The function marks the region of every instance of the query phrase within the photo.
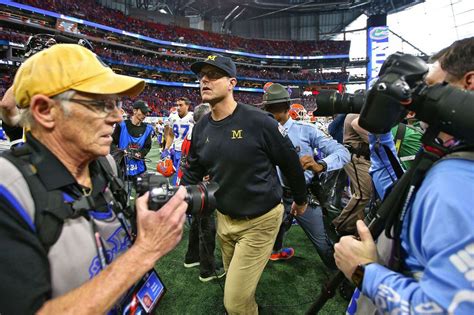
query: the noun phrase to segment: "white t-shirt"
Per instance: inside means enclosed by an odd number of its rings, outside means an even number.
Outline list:
[[[188,114],[181,119],[176,111],[175,113],[172,113],[166,123],[167,126],[171,126],[174,136],[173,143],[170,148],[172,148],[176,151],[181,151],[182,143],[185,138],[187,134],[191,129],[194,124],[193,112],[188,112]]]

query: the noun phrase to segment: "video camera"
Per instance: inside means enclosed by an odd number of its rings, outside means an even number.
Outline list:
[[[136,189],[138,195],[144,195],[148,190],[149,194],[148,205],[149,209],[157,211],[172,198],[179,188],[179,186],[170,186],[168,180],[160,174],[148,174],[137,178]],[[202,182],[195,185],[184,186],[187,192],[185,200],[188,204],[187,213],[195,215],[203,215],[210,214],[216,207],[216,203],[215,194],[219,187],[217,183],[213,182]]]
[[[409,110],[416,112],[416,118],[429,124],[430,129],[445,132],[461,140],[474,144],[474,111],[472,107],[474,103],[474,92],[462,90],[445,83],[429,86],[423,81],[428,69],[427,64],[420,58],[407,54],[395,53],[387,58],[382,66],[377,80],[366,95],[358,94],[353,95],[347,93],[342,96],[333,91],[321,93],[316,100],[318,107],[314,112],[315,116],[325,116],[340,113],[360,113],[359,125],[363,128],[372,133],[378,134],[387,132],[404,118]]]

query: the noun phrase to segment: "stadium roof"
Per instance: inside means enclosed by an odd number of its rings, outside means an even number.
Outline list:
[[[129,3],[133,6],[149,10],[153,10],[177,16],[196,17],[222,23],[223,26],[237,22],[274,18],[286,16],[318,16],[324,19],[329,17],[332,22],[330,27],[325,27],[321,24],[320,32],[321,36],[327,32],[337,33],[362,14],[369,15],[398,12],[425,0],[134,0],[124,2]]]
[[[399,11],[418,3],[424,2],[424,0],[136,0],[136,5],[144,8],[160,10],[165,8],[169,10],[171,14],[183,16],[198,15],[208,18],[212,16],[220,16],[224,17],[230,14],[233,10],[242,11],[240,18],[244,19],[274,15],[291,14],[319,14],[330,11],[355,11],[369,15],[383,13],[391,13]]]

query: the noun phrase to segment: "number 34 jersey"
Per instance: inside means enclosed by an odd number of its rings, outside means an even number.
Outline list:
[[[173,143],[171,147],[176,151],[181,151],[182,144],[188,132],[188,131],[192,130],[192,126],[194,125],[193,112],[188,112],[188,114],[182,118],[175,112],[169,116],[169,121],[168,119],[167,125],[171,127],[174,135],[174,139]]]

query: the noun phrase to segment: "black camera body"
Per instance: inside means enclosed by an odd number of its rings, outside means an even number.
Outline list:
[[[424,78],[429,69],[424,61],[417,57],[410,55],[396,53],[388,57],[380,70],[380,76],[368,93],[366,101],[360,114],[359,123],[361,127],[375,134],[388,132],[394,126],[400,122],[406,115],[407,111],[415,111],[417,119],[428,123],[430,129],[434,135],[442,131],[468,143],[474,143],[474,92],[460,89],[445,82],[429,86],[424,82]]]
[[[378,134],[389,132],[391,128],[403,120],[408,111],[415,111],[417,119],[428,123],[433,133],[442,131],[469,143],[474,143],[474,107],[474,92],[459,89],[446,83],[429,86],[424,83],[424,78],[428,70],[427,64],[420,58],[407,54],[396,53],[389,56],[382,66],[377,80],[365,96],[350,95],[342,96],[336,91],[329,91],[318,95],[316,101],[319,108],[312,114],[316,116],[331,115],[338,113],[360,113],[359,125],[371,133]]]
[[[169,183],[167,178],[159,174],[149,173],[137,178],[136,189],[138,195],[142,195],[149,191],[148,208],[151,210],[157,211],[172,198],[179,188],[179,186],[171,186]],[[216,208],[216,203],[215,194],[219,187],[217,183],[213,182],[202,182],[195,185],[184,186],[187,192],[185,200],[188,204],[187,214],[208,215]]]
[[[78,39],[68,37],[58,34],[53,35],[49,34],[36,34],[29,37],[26,43],[26,47],[25,58],[28,58],[35,54],[56,44],[61,43],[73,44],[77,44],[86,48],[92,51],[93,47],[92,43],[88,40],[84,38]]]

